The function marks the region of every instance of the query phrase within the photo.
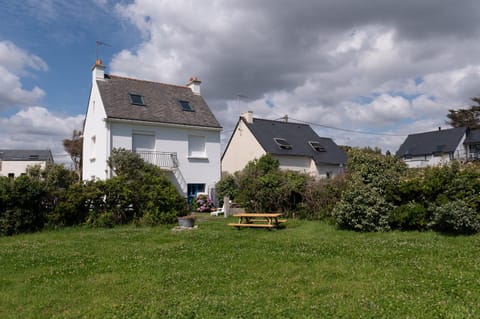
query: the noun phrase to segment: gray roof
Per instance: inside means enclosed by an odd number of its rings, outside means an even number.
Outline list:
[[[202,97],[193,93],[189,87],[173,85],[109,75],[105,75],[105,80],[97,80],[98,85],[107,116],[107,118],[145,121],[216,128],[221,128],[219,123]],[[130,100],[129,93],[143,95],[145,106],[137,105],[133,105]],[[178,101],[187,101],[194,107],[194,112],[184,111]]]
[[[461,141],[462,137],[466,134],[467,129],[462,127],[456,128],[433,131],[408,135],[406,139],[399,149],[396,154],[398,157],[427,155],[437,153],[451,153],[455,151]]]
[[[4,149],[0,149],[0,160],[5,161],[40,161],[53,162],[53,158],[52,154],[50,150],[20,150]]]
[[[467,134],[464,144],[479,144],[480,142],[480,129],[476,129],[474,130],[469,130]]]
[[[247,123],[244,118],[241,118],[256,138],[265,151],[270,154],[279,155],[304,156],[313,158],[316,164],[324,163],[339,164],[346,164],[347,158],[346,154],[331,138],[319,137],[309,125],[296,123],[274,121],[254,118],[252,123]],[[274,140],[274,138],[283,138],[292,146],[291,149],[281,149]],[[319,152],[314,150],[309,144],[309,142],[318,142],[325,150],[325,152]]]

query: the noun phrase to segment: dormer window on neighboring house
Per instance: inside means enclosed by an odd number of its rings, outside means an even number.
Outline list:
[[[144,101],[144,97],[142,95],[138,94],[129,93],[130,100],[131,104],[136,105],[144,106],[146,105]]]
[[[309,144],[315,151],[320,152],[326,152],[326,151],[325,147],[320,144],[319,142],[315,141],[310,141],[308,142]]]
[[[438,145],[437,144],[436,149],[433,153],[433,156],[442,156],[444,152],[445,146],[447,145]]]
[[[189,101],[180,100],[179,102],[181,106],[183,111],[193,112],[195,111],[193,107],[190,103]]]
[[[289,150],[293,149],[292,148],[292,145],[285,140],[287,139],[281,138],[273,138],[275,143],[282,149]]]

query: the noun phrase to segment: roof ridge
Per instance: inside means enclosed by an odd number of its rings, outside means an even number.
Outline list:
[[[169,83],[159,82],[150,80],[146,80],[135,78],[123,76],[121,76],[110,74],[105,74],[105,76],[111,77],[128,80],[143,82],[147,82],[157,84],[161,84],[161,85],[177,87],[184,88],[188,89],[188,86],[184,85],[173,84]]]
[[[438,130],[434,130],[425,132],[421,132],[409,134],[409,136],[415,135],[430,134],[441,132],[443,132],[455,130],[462,129],[462,130],[466,130],[468,128],[462,127],[452,127],[454,128],[450,128]]]
[[[262,121],[271,122],[282,124],[288,124],[297,125],[301,125],[310,127],[310,125],[303,123],[291,122],[287,122],[275,120],[264,119],[260,118],[253,118],[253,120],[258,120]]]

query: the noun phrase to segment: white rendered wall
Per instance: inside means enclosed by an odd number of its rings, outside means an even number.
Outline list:
[[[310,157],[294,156],[285,156],[275,155],[274,158],[278,160],[280,165],[280,168],[286,170],[291,170],[300,172],[305,173],[315,173],[312,169],[312,160]]]
[[[224,153],[222,161],[222,171],[232,174],[243,169],[249,161],[259,158],[266,153],[242,120],[241,119],[236,129],[237,130],[232,133],[233,135],[227,148]]]
[[[314,160],[310,157],[292,156],[280,156],[276,155],[275,158],[279,161],[281,169],[287,170],[291,170],[309,174],[315,177],[323,178],[332,177],[339,174],[343,173],[343,167],[337,164],[331,164],[325,163],[320,165],[316,165]]]
[[[322,178],[333,177],[344,173],[344,167],[338,164],[330,164],[324,163],[326,164],[316,165],[316,173],[318,177]]]
[[[96,81],[94,81],[92,85],[83,134],[83,170],[82,172],[83,180],[99,179],[104,180],[109,176],[107,160],[110,155],[108,125],[105,121],[106,115]]]
[[[39,165],[42,169],[46,167],[46,162],[44,161],[1,161],[1,165],[0,176],[7,176],[12,173],[13,173],[15,178],[16,177],[20,176],[22,173],[26,173],[27,168],[30,166]]]
[[[155,151],[177,153],[177,157],[179,162],[179,169],[184,178],[186,183],[205,184],[207,190],[214,187],[216,182],[220,179],[220,131],[216,130],[201,129],[155,124],[147,124],[143,125],[131,123],[110,122],[111,142],[111,148],[123,148],[128,150],[132,150],[132,138],[133,134],[146,134],[155,136]],[[188,139],[189,135],[205,137],[205,157],[200,157],[190,158],[188,155]]]

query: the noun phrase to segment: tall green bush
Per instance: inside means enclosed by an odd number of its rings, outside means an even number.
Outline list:
[[[432,229],[440,232],[454,234],[473,234],[480,231],[480,214],[466,202],[462,200],[456,200],[444,204],[440,206],[435,207],[433,215],[433,219],[430,225]]]
[[[385,231],[390,230],[389,221],[389,214],[392,209],[392,205],[386,201],[385,197],[379,189],[370,185],[357,181],[351,181],[342,195],[342,199],[338,202],[333,211],[333,215],[338,226],[342,229],[348,229],[362,232],[379,231]]]
[[[341,195],[346,186],[346,181],[343,175],[339,175],[329,179],[318,179],[311,177],[307,179],[302,196],[303,201],[295,213],[295,216],[303,219],[316,220],[325,220],[329,222],[335,222],[332,213],[334,206],[340,201]]]
[[[293,211],[297,210],[302,201],[307,179],[307,175],[292,171],[283,171],[279,169],[279,162],[272,155],[268,154],[250,162],[249,162],[243,170],[236,173],[234,178],[229,177],[228,186],[231,192],[231,184],[236,183],[235,200],[243,206],[247,211],[258,212],[273,212],[278,211],[283,212],[286,216],[290,216]]]
[[[10,235],[41,230],[45,226],[47,212],[45,203],[47,195],[45,185],[39,180],[26,175],[21,175],[9,184],[3,182],[2,185],[8,187],[8,202],[1,205],[5,209],[0,219],[0,234],[5,235]]]

